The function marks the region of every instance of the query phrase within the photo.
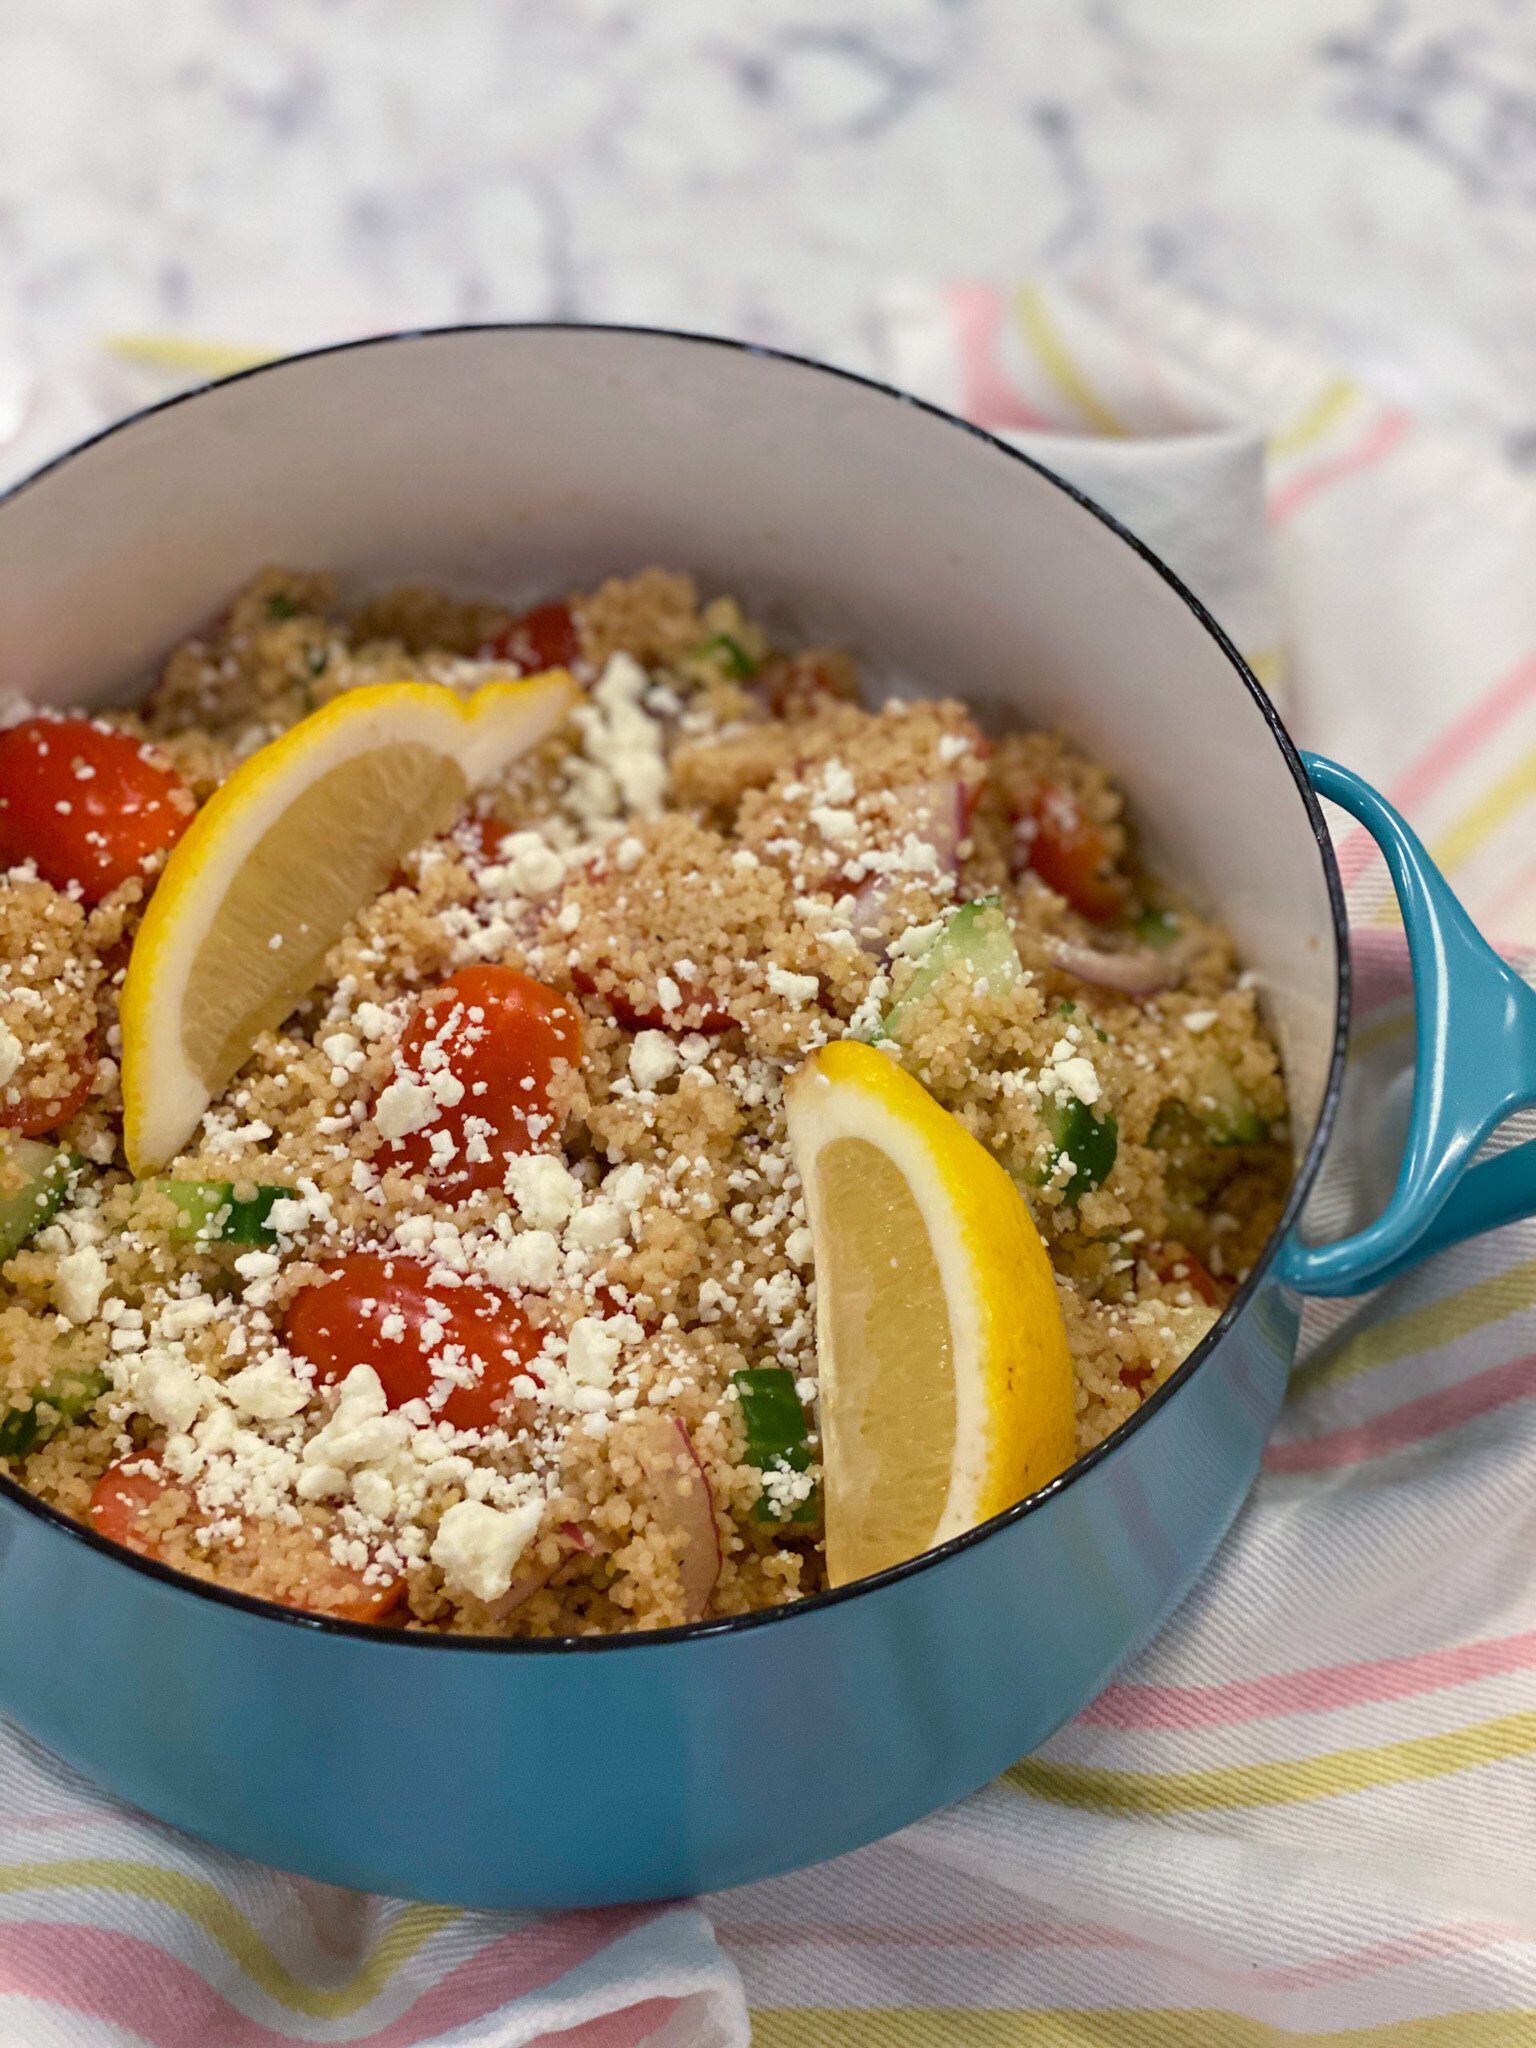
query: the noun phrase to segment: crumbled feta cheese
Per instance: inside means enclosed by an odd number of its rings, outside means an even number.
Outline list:
[[[766,983],[770,992],[780,996],[797,1008],[815,998],[819,991],[819,980],[815,975],[794,973],[770,964],[766,971]]]
[[[802,1225],[788,1232],[785,1242],[785,1251],[792,1264],[803,1268],[811,1263],[813,1252],[813,1239],[811,1231]]]
[[[129,1364],[129,1390],[140,1408],[173,1435],[188,1432],[203,1407],[203,1379],[186,1362],[167,1349],[156,1347],[141,1351]]]
[[[1184,1028],[1193,1033],[1200,1033],[1205,1031],[1218,1021],[1218,1012],[1213,1009],[1187,1011],[1183,1019]]]
[[[612,1383],[627,1328],[638,1327],[631,1318],[607,1318],[588,1316],[579,1319],[572,1327],[567,1345],[566,1368],[569,1377],[582,1386],[608,1388]]]
[[[576,1212],[568,1223],[565,1234],[567,1248],[573,1245],[586,1249],[600,1249],[620,1241],[626,1235],[626,1217],[617,1203],[600,1198]]]
[[[466,1499],[450,1507],[442,1516],[430,1554],[451,1591],[466,1592],[487,1602],[501,1598],[510,1588],[513,1569],[538,1528],[543,1509],[542,1500],[532,1499],[510,1509],[496,1509],[484,1502]]]
[[[547,896],[559,886],[564,876],[564,860],[537,831],[524,830],[510,833],[502,840],[499,851],[509,885],[520,895],[531,898]]]
[[[374,1107],[374,1123],[385,1140],[402,1138],[423,1128],[436,1117],[438,1106],[432,1088],[398,1077],[382,1091]]]
[[[0,1022],[0,1085],[10,1081],[22,1061],[23,1049],[20,1041],[4,1022]]]
[[[480,1265],[493,1283],[513,1290],[528,1289],[544,1292],[554,1285],[560,1270],[560,1246],[555,1236],[548,1229],[529,1229],[518,1233],[506,1244],[493,1244],[481,1254]]]
[[[515,1155],[507,1164],[504,1185],[524,1220],[537,1229],[552,1230],[560,1228],[575,1212],[582,1200],[582,1187],[560,1160],[546,1154]]]
[[[404,1442],[411,1426],[399,1416],[390,1414],[381,1382],[372,1366],[360,1365],[353,1368],[341,1384],[339,1406],[329,1422],[305,1446],[303,1455],[306,1465],[328,1465],[346,1469],[385,1461]]]
[[[274,1421],[287,1419],[300,1412],[308,1400],[309,1390],[281,1357],[268,1357],[245,1367],[223,1382],[223,1391],[238,1411],[257,1420]]]
[[[664,1013],[670,1014],[681,1008],[682,998],[680,989],[677,983],[671,976],[663,974],[657,979],[657,997],[659,1006]]]
[[[308,1206],[301,1198],[279,1198],[272,1203],[267,1214],[267,1225],[277,1233],[290,1235],[302,1231],[307,1226],[309,1219]]]
[[[642,1030],[631,1044],[629,1056],[629,1073],[637,1089],[651,1090],[676,1072],[680,1063],[680,1057],[674,1041],[665,1033],[658,1030]]]
[[[54,1297],[59,1310],[73,1323],[84,1323],[94,1319],[107,1278],[107,1267],[101,1254],[92,1246],[86,1245],[60,1258],[55,1272]]]

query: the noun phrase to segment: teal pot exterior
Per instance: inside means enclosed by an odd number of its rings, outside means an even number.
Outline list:
[[[0,1697],[6,1713],[67,1761],[133,1804],[224,1847],[325,1881],[390,1894],[483,1906],[560,1907],[673,1896],[740,1883],[849,1851],[960,1797],[1016,1761],[1089,1700],[1190,1589],[1248,1490],[1287,1380],[1297,1329],[1297,1299],[1273,1280],[1260,1287],[1200,1370],[1137,1429],[1009,1519],[915,1566],[780,1615],[577,1646],[476,1644],[337,1628],[206,1590],[121,1554],[10,1496],[0,1497],[0,1645]]]

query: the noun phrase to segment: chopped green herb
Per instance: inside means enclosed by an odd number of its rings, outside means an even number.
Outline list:
[[[279,1200],[292,1198],[293,1190],[286,1186],[259,1185],[252,1197],[236,1200],[232,1182],[196,1182],[164,1181],[157,1184],[176,1206],[180,1216],[169,1232],[174,1242],[229,1242],[269,1246],[277,1240],[267,1221],[273,1205]]]
[[[298,616],[300,608],[296,600],[286,592],[279,591],[269,595],[266,601],[266,610],[268,618],[274,621],[288,620]]]
[[[797,1393],[794,1375],[785,1367],[763,1367],[740,1370],[731,1375],[731,1385],[736,1388],[744,1427],[746,1461],[766,1472],[774,1470],[806,1471],[812,1461],[804,1412]],[[787,1517],[792,1524],[814,1521],[820,1510],[815,1491]],[[757,1519],[782,1520],[765,1490],[753,1512]]]
[[[1111,1113],[1097,1119],[1088,1105],[1074,1096],[1064,1101],[1058,1100],[1041,1109],[1042,1118],[1052,1139],[1052,1153],[1046,1169],[1040,1176],[1041,1185],[1051,1180],[1062,1157],[1070,1158],[1074,1171],[1062,1192],[1067,1203],[1073,1205],[1102,1184],[1113,1167],[1118,1151],[1118,1121]]]
[[[1078,1006],[1073,1001],[1064,999],[1056,1005],[1053,1014],[1068,1016],[1074,1015]]]
[[[62,1208],[68,1194],[72,1174],[85,1163],[76,1153],[28,1139],[15,1140],[13,1148],[22,1171],[29,1177],[17,1192],[0,1198],[0,1263],[10,1258]]]
[[[730,634],[719,633],[703,643],[698,651],[703,656],[715,659],[733,678],[745,680],[756,674],[760,665],[741,643]]]
[[[87,1412],[106,1389],[109,1380],[102,1367],[65,1366],[24,1396],[25,1406],[12,1405],[0,1413],[0,1458],[23,1458]]]

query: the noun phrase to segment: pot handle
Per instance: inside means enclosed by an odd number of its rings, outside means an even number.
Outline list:
[[[1440,1248],[1536,1212],[1536,1139],[1473,1166],[1468,1164],[1488,1136],[1513,1113],[1536,1102],[1536,994],[1483,938],[1406,821],[1377,791],[1347,768],[1307,753],[1303,763],[1317,793],[1347,810],[1372,835],[1386,860],[1406,929],[1416,997],[1417,1052],[1412,1112],[1403,1162],[1391,1201],[1382,1216],[1355,1235],[1330,1245],[1306,1246],[1292,1237],[1281,1249],[1277,1270],[1283,1280],[1303,1293],[1330,1296],[1363,1293]]]

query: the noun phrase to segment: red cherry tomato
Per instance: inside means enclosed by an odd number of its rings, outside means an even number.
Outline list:
[[[375,1369],[392,1410],[421,1398],[456,1429],[487,1429],[497,1422],[517,1375],[530,1374],[542,1337],[509,1294],[476,1279],[448,1287],[431,1282],[431,1268],[415,1258],[358,1252],[329,1263],[325,1279],[301,1290],[291,1301],[283,1323],[284,1343],[314,1364],[322,1384],[335,1384],[360,1364]]]
[[[480,649],[481,658],[515,661],[526,674],[569,665],[581,657],[580,637],[568,606],[562,602],[551,602],[533,608],[490,639]]]
[[[581,1054],[581,1025],[575,1008],[556,991],[503,965],[464,968],[424,1000],[403,1033],[399,1063],[405,1077],[430,1086],[435,1076],[446,1075],[462,1092],[446,1089],[433,1120],[405,1137],[386,1141],[379,1156],[380,1165],[397,1164],[424,1176],[432,1191],[447,1196],[502,1185],[509,1158],[546,1145],[555,1129],[549,1094],[556,1060],[577,1064]]]
[[[0,1089],[0,1126],[10,1130],[20,1137],[37,1137],[52,1131],[78,1113],[90,1096],[98,1064],[92,1047],[83,1047],[74,1062],[74,1078],[64,1094],[52,1097],[39,1097],[28,1094],[16,1081]],[[14,1101],[9,1099],[13,1091],[18,1098]]]
[[[658,1029],[682,1036],[695,1031],[712,1036],[731,1029],[737,1020],[723,1008],[713,990],[690,983],[679,983],[680,1006],[675,1011],[663,1011],[659,1002],[642,1008],[634,1003],[625,991],[602,987],[593,971],[575,962],[569,967],[574,985],[585,994],[599,996],[612,1010],[615,1020],[627,1030]]]
[[[1095,921],[1117,916],[1123,907],[1126,885],[1114,872],[1108,839],[1098,826],[1082,816],[1069,792],[1048,786],[1036,800],[1033,834],[1028,846],[1027,863],[1051,889],[1062,895],[1076,912]]]
[[[42,877],[61,890],[77,882],[85,902],[94,905],[129,877],[143,876],[152,857],[171,848],[190,822],[194,811],[182,779],[149,756],[144,744],[123,733],[99,728],[87,720],[33,718],[0,731],[0,863],[11,866],[32,857]]]
[[[89,1517],[95,1532],[145,1557],[158,1555],[156,1542],[139,1531],[140,1517],[163,1495],[168,1483],[159,1467],[143,1456],[111,1465],[96,1483],[89,1504]]]
[[[1168,1242],[1154,1248],[1150,1260],[1160,1282],[1186,1285],[1201,1301],[1210,1306],[1220,1306],[1226,1301],[1228,1292],[1194,1253],[1180,1243]]]
[[[87,1512],[96,1533],[143,1556],[160,1559],[158,1543],[139,1528],[140,1520],[171,1483],[152,1458],[141,1455],[109,1467],[95,1485]],[[405,1592],[404,1575],[372,1580],[327,1556],[317,1564],[314,1591],[309,1599],[292,1595],[276,1603],[362,1624],[381,1621],[398,1605]]]

